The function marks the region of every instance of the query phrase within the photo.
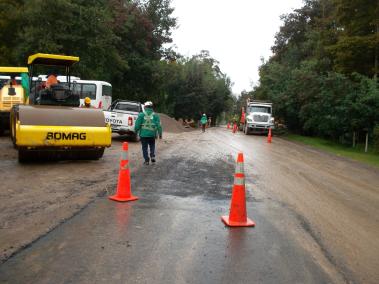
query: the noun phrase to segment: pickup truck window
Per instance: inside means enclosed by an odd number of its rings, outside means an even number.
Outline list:
[[[267,113],[271,114],[271,109],[270,107],[258,106],[249,106],[247,109],[247,113],[256,112]]]
[[[117,110],[127,111],[131,112],[135,112],[139,113],[141,110],[140,111],[140,106],[138,105],[130,104],[120,103],[116,105],[114,109]]]

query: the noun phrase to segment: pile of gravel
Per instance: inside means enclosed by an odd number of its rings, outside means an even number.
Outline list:
[[[187,131],[190,131],[186,128],[179,122],[165,114],[159,113],[160,118],[163,130],[163,132],[175,133],[179,133]]]

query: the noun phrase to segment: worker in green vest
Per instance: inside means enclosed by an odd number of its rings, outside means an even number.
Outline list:
[[[201,118],[200,121],[202,128],[202,132],[205,132],[206,125],[208,122],[208,120],[206,114],[204,113]]]
[[[144,165],[149,165],[150,160],[153,164],[156,162],[155,153],[155,140],[158,135],[161,140],[162,138],[162,129],[159,116],[153,111],[153,105],[151,101],[147,101],[144,105],[144,111],[139,114],[135,124],[135,131],[139,134],[141,142],[144,161]],[[148,154],[150,149],[150,155]]]

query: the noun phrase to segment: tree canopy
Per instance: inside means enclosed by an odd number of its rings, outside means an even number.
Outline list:
[[[226,107],[231,95],[229,78],[220,71],[216,60],[205,51],[191,58],[184,58],[169,47],[172,42],[171,34],[177,23],[177,19],[172,16],[173,10],[170,0],[7,0],[0,0],[0,65],[25,66],[28,56],[38,52],[79,56],[81,60],[74,70],[75,74],[83,79],[100,80],[108,81],[112,84],[114,98],[144,101],[152,100],[159,110],[178,117],[187,117],[196,119],[200,112],[206,112],[217,117]]]
[[[274,104],[274,108],[277,118],[284,120],[290,129],[306,134],[322,136],[337,139],[352,136],[353,132],[372,132],[375,125],[379,123],[379,90],[377,80],[378,67],[379,27],[379,5],[378,1],[362,0],[305,0],[304,6],[287,15],[282,16],[283,24],[275,38],[272,57],[260,66],[260,82],[249,95],[257,99],[271,100]]]

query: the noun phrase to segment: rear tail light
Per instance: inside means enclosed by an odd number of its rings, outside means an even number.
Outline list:
[[[133,119],[134,118],[130,117],[128,119],[128,125],[131,126],[133,125]]]
[[[102,107],[102,101],[100,101],[98,107],[100,110]]]

